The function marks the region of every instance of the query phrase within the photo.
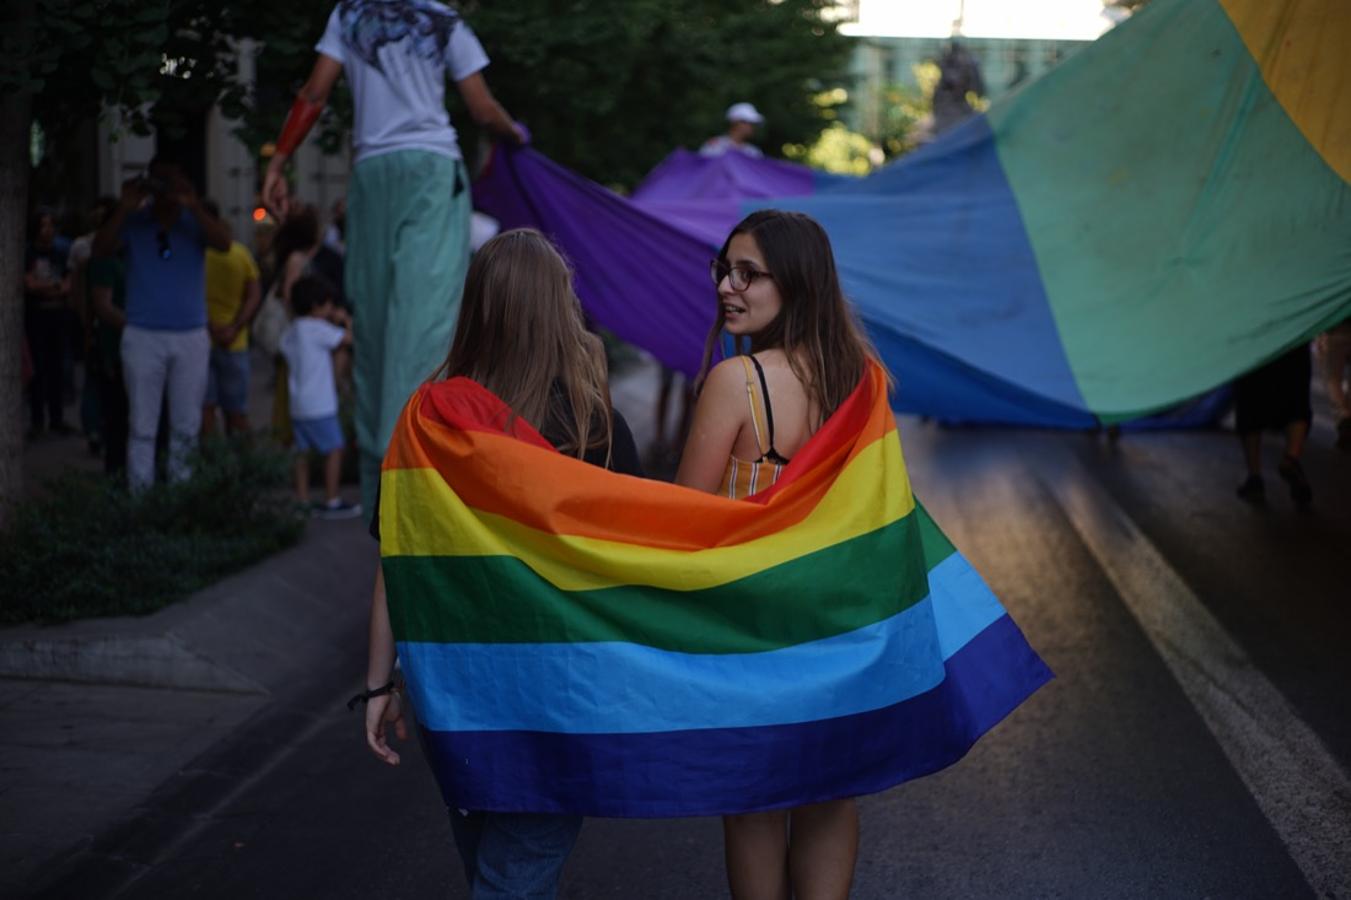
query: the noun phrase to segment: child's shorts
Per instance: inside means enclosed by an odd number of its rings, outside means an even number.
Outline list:
[[[299,451],[315,451],[322,454],[327,454],[344,446],[344,439],[337,415],[312,419],[293,419],[292,424],[295,448]]]

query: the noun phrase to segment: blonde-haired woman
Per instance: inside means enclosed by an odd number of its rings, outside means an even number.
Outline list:
[[[492,392],[517,416],[530,424],[561,452],[622,473],[642,475],[634,440],[623,417],[611,409],[605,360],[599,338],[586,331],[568,265],[546,237],[531,228],[501,233],[482,247],[470,264],[452,346],[445,361],[432,378],[466,377]],[[481,812],[450,809],[452,829],[474,897],[552,897],[582,823],[580,815]],[[395,652],[383,578],[379,573],[373,598],[367,678],[365,732],[369,748],[383,763],[398,765],[401,757],[386,741],[390,725],[400,739],[406,735],[402,697],[391,689]],[[371,530],[379,536],[378,511]],[[467,690],[490,690],[491,686],[475,685]],[[503,430],[511,431],[512,422],[502,422]]]

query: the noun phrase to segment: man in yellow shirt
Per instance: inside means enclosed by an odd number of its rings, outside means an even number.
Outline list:
[[[248,406],[250,379],[248,327],[260,304],[261,298],[258,267],[248,249],[238,241],[232,241],[230,249],[224,252],[208,249],[205,264],[206,298],[209,330],[212,341],[208,382],[202,418],[202,435],[210,434],[216,428],[216,408],[223,410],[227,434],[248,432]],[[215,203],[207,200],[205,205],[217,218],[219,213]]]

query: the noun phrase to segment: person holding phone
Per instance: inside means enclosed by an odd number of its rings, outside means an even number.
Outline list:
[[[122,251],[125,267],[125,308],[120,350],[129,411],[127,449],[127,480],[132,492],[146,490],[155,480],[155,446],[162,405],[167,393],[170,436],[168,470],[170,480],[184,480],[190,473],[187,456],[197,443],[206,388],[211,342],[207,327],[205,291],[205,248],[229,251],[232,231],[204,207],[193,185],[176,160],[161,155],[152,160],[144,175],[123,184],[120,202],[95,234],[93,256],[110,257]]]

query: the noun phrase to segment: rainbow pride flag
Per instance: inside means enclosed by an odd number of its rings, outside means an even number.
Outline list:
[[[797,455],[774,487],[741,501],[606,471],[559,453],[489,391],[464,378],[425,385],[410,399],[391,442],[382,472],[381,552],[393,629],[423,741],[448,805],[460,808],[668,818],[769,809],[875,792],[947,766],[1052,676],[976,572],[951,545],[912,496],[882,369],[874,365],[851,396]]]

